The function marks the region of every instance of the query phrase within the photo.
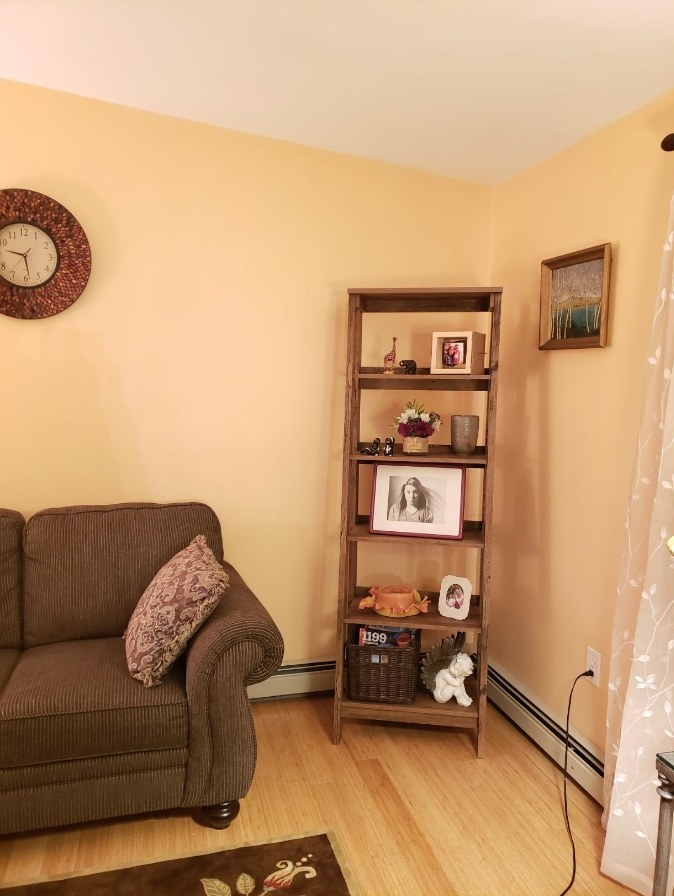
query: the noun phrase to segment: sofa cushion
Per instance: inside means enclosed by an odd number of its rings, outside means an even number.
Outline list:
[[[118,781],[123,777],[136,776],[136,787],[144,776],[180,768],[184,775],[188,760],[188,748],[178,749],[141,751],[130,753],[70,760],[4,768],[0,767],[0,805],[4,796],[12,791],[27,791],[42,787],[62,788],[69,791],[77,782],[102,780],[115,777]]]
[[[90,778],[86,777],[86,764],[68,763],[81,773],[66,783],[42,783],[54,770],[54,764],[30,767],[35,774],[34,783],[24,788],[2,790],[2,774],[0,770],[0,829],[3,835],[116,817],[171,809],[181,806],[185,774],[184,762],[179,765],[173,761],[173,751],[162,751],[161,756],[166,765],[143,772],[117,772],[114,767],[117,763],[110,759],[102,761],[111,772]],[[36,884],[38,891],[28,890],[33,896],[47,896],[45,889],[63,896],[73,892],[70,887],[64,881],[59,882]],[[130,892],[123,882],[116,891],[119,895]],[[90,892],[100,891],[96,885]]]
[[[41,763],[164,749],[182,749],[188,744],[188,722],[183,663],[178,663],[168,674],[161,688],[147,689],[129,675],[125,657],[123,639],[117,637],[88,641],[80,640],[31,648],[23,651],[0,696],[0,754],[4,768]]]
[[[228,577],[208,546],[204,536],[200,535],[161,568],[141,597],[131,617],[125,636],[126,658],[131,675],[139,680],[147,687],[153,687],[161,683],[161,678],[185,649],[189,640],[214,609],[228,585]]]
[[[0,648],[20,648],[22,644],[22,602],[21,589],[22,549],[21,544],[24,520],[21,514],[12,510],[0,509]]]
[[[121,636],[141,595],[159,569],[197,535],[204,534],[217,559],[222,561],[222,542],[219,522],[213,510],[205,504],[193,502],[176,504],[135,503],[97,506],[76,506],[43,510],[28,519],[24,534],[24,647],[82,639]]]

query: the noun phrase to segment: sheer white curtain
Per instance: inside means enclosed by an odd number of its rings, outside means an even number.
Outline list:
[[[652,891],[659,802],[656,790],[655,756],[658,752],[674,751],[674,560],[667,549],[667,539],[674,534],[674,397],[670,389],[674,358],[674,200],[673,196],[665,239],[648,356],[640,433],[625,524],[625,538],[614,623],[610,671],[605,770],[605,813],[606,838],[601,868],[604,873],[646,896]],[[674,875],[670,872],[670,893]]]

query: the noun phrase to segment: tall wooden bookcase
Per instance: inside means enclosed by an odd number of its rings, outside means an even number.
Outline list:
[[[470,730],[474,733],[477,756],[481,755],[486,708],[492,508],[501,288],[463,288],[379,289],[349,289],[344,444],[343,456],[336,677],[333,741],[339,743],[344,719],[392,721]],[[440,705],[426,689],[420,687],[411,705],[348,699],[346,649],[359,625],[407,626],[421,630],[423,637],[438,640],[458,631],[464,631],[477,652],[476,671],[466,683],[474,702],[468,707],[459,706],[455,700]],[[370,532],[370,511],[362,509],[365,486],[377,463],[459,465],[475,477],[477,497],[471,509],[474,518],[464,517],[462,539],[421,538],[398,534],[377,534]],[[437,592],[421,591],[433,599],[428,613],[407,617],[403,621],[358,608],[359,600],[376,582],[360,581],[359,564],[364,552],[387,541],[400,559],[408,551],[440,550],[450,567],[457,551],[473,551],[475,578],[469,616],[463,620],[451,619],[437,612]],[[383,373],[383,366],[363,366],[364,328],[374,323],[382,335],[380,343],[390,345],[390,334],[398,336],[398,359],[407,358],[407,346],[426,346],[425,338],[409,315],[418,315],[422,330],[428,329],[427,352],[421,363],[431,354],[432,332],[483,331],[487,340],[484,367],[480,372],[454,375],[431,373],[431,367],[418,366],[415,375],[398,368],[393,375]],[[363,454],[361,449],[371,444],[372,434],[365,439],[362,402],[365,389],[410,392],[428,408],[439,411],[438,404],[443,407],[441,432],[432,438],[428,455],[402,455],[401,438],[397,437],[392,456]],[[449,418],[452,413],[465,413],[465,399],[481,402],[479,443],[475,452],[467,457],[457,456],[447,442],[450,434]],[[401,396],[391,396],[391,417],[402,410]],[[407,338],[391,329],[409,322]]]

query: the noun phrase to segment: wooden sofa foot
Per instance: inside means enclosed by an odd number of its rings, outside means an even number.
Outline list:
[[[240,805],[238,800],[234,800],[224,803],[202,807],[202,816],[206,824],[211,827],[219,830],[226,829],[234,820],[238,816],[240,809]]]

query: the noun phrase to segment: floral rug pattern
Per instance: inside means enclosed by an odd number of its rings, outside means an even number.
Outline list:
[[[193,896],[260,896],[283,893],[289,896],[356,896],[355,892],[349,888],[329,835],[322,833],[294,839],[242,847],[200,855],[64,879],[27,884],[0,890],[1,896]]]

